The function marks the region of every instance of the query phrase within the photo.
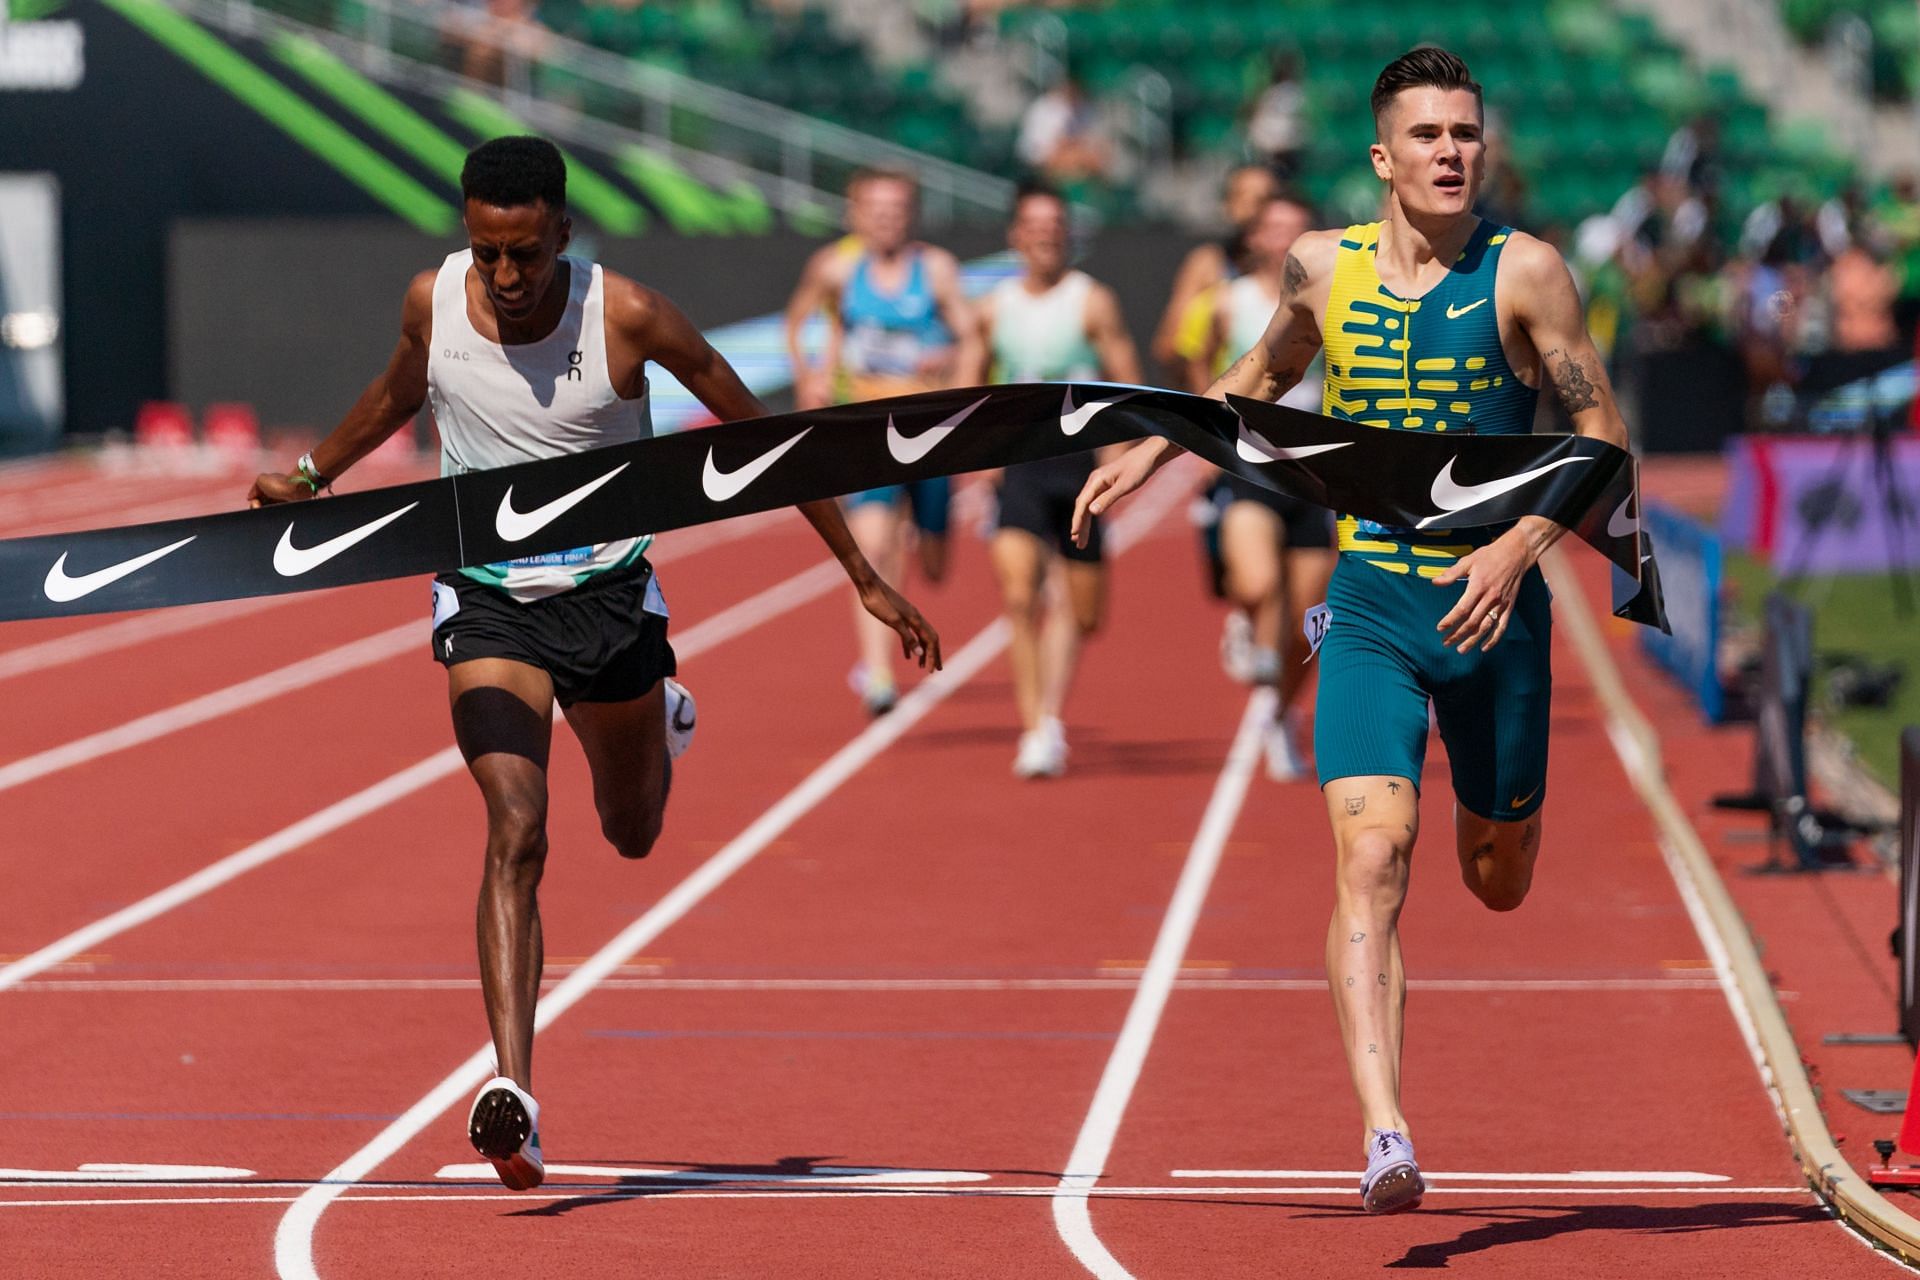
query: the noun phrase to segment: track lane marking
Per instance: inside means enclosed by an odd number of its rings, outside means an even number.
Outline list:
[[[1052,1200],[1052,1215],[1059,1234],[1077,1259],[1100,1280],[1132,1280],[1132,1276],[1100,1241],[1091,1221],[1089,1194],[1101,1176],[1230,835],[1242,807],[1259,757],[1263,727],[1273,718],[1275,691],[1262,687],[1250,697],[1158,933],[1153,950]]]
[[[430,622],[424,615],[382,631],[118,725],[0,765],[0,792],[159,739],[353,671],[379,664],[427,642]],[[736,629],[726,639],[758,623],[735,619]],[[696,544],[695,551],[715,543]]]
[[[608,990],[789,991],[839,992],[1132,991],[1138,986],[1138,978],[956,978],[952,979],[842,978],[723,978],[627,976],[610,978],[602,985]],[[479,978],[271,978],[249,979],[199,978],[68,978],[55,976],[20,984],[23,991],[88,993],[149,992],[247,992],[479,990]],[[1721,992],[1718,982],[1709,979],[1623,980],[1603,984],[1567,981],[1516,979],[1423,985],[1410,980],[1409,990],[1466,994],[1554,994],[1570,992]],[[1184,974],[1175,978],[1175,989],[1185,991],[1325,993],[1325,980],[1236,978]],[[571,966],[547,965],[546,985],[556,985]],[[76,963],[76,970],[92,969],[90,964]]]
[[[363,790],[341,800],[122,909],[89,924],[13,962],[0,967],[0,991],[6,989],[201,896],[230,881],[459,771],[464,765],[457,747],[447,747]],[[680,656],[690,658],[824,595],[844,577],[836,561],[826,560],[689,628],[675,646]],[[406,625],[410,645],[417,640],[417,623]]]
[[[1036,1198],[1059,1199],[1057,1186],[986,1187],[971,1185],[722,1188],[709,1186],[627,1188],[600,1183],[546,1183],[539,1191],[515,1193],[499,1187],[467,1194],[452,1183],[447,1190],[382,1193],[380,1183],[362,1183],[336,1198],[339,1204],[408,1204],[491,1203],[505,1207],[578,1199],[601,1201],[656,1199],[668,1194],[674,1199],[911,1199]],[[1762,1195],[1794,1197],[1797,1206],[1810,1194],[1804,1185],[1703,1186],[1631,1186],[1615,1187],[1502,1185],[1485,1187],[1429,1187],[1427,1194],[1496,1198],[1503,1209],[1515,1207],[1517,1195],[1545,1199],[1655,1196],[1709,1198]],[[1083,1193],[1086,1200],[1202,1196],[1265,1199],[1280,1197],[1352,1197],[1354,1184],[1336,1186],[1250,1187],[1243,1185],[1120,1186],[1092,1188]],[[93,1209],[297,1204],[300,1195],[197,1195],[15,1200],[0,1198],[0,1210],[34,1208],[78,1208]],[[308,1183],[266,1182],[244,1184],[265,1190],[311,1187]]]
[[[92,626],[0,652],[0,681],[128,648],[156,639],[177,635],[285,605],[317,603],[342,588],[209,603],[156,610],[112,622]],[[707,525],[671,535],[648,558],[657,568],[718,546],[759,534],[792,514],[785,508]]]
[[[1003,616],[997,617],[949,658],[946,668],[912,688],[887,716],[875,721],[826,760],[729,843],[707,859],[540,1000],[534,1034],[546,1028],[831,795],[997,657],[1008,643],[1010,627]],[[313,1256],[313,1236],[320,1216],[335,1199],[400,1150],[493,1073],[494,1048],[483,1044],[429,1093],[292,1203],[275,1232],[275,1266],[283,1280],[319,1280]],[[1160,477],[1108,531],[1117,558],[1183,501],[1195,470],[1182,459],[1165,469]]]
[[[1689,1171],[1585,1171],[1524,1173],[1514,1172],[1437,1172],[1421,1169],[1422,1178],[1427,1181],[1451,1181],[1588,1184],[1635,1183],[1672,1184],[1711,1184],[1732,1182],[1731,1176]],[[1298,1180],[1360,1179],[1362,1170],[1171,1170],[1169,1177],[1180,1179],[1232,1180],[1236,1179],[1281,1181]]]

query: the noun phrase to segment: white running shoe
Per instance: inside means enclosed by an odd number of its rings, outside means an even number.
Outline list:
[[[1289,713],[1272,720],[1264,729],[1263,744],[1266,771],[1269,779],[1278,782],[1298,781],[1308,777],[1312,771],[1311,764],[1299,744],[1300,737],[1297,719]]]
[[[871,716],[878,717],[891,711],[898,701],[898,691],[891,672],[870,670],[865,661],[856,663],[849,673],[848,680],[849,686],[861,699],[864,707]]]
[[[518,1192],[540,1187],[545,1173],[538,1128],[539,1104],[513,1081],[501,1075],[487,1082],[476,1096],[469,1114],[469,1137],[475,1149],[493,1165],[503,1185]]]
[[[1231,680],[1244,684],[1251,683],[1254,677],[1254,646],[1252,624],[1246,614],[1236,608],[1229,610],[1224,620],[1220,644],[1220,658],[1223,670]]]
[[[695,701],[685,686],[671,676],[664,679],[665,691],[666,739],[670,758],[677,759],[687,750],[691,743],[696,726],[697,713]]]
[[[1065,773],[1068,751],[1063,725],[1058,719],[1049,717],[1043,721],[1040,727],[1022,734],[1013,770],[1016,776],[1025,779],[1053,778],[1061,776]]]

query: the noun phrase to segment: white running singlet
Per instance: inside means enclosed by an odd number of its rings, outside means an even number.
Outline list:
[[[1223,285],[1228,325],[1226,345],[1230,360],[1252,349],[1260,342],[1279,304],[1278,294],[1268,293],[1260,277],[1245,274]],[[1317,354],[1300,381],[1279,399],[1278,403],[1316,413],[1322,412],[1322,357]]]
[[[1001,382],[1056,381],[1086,381],[1100,378],[1100,361],[1087,336],[1086,311],[1094,280],[1083,272],[1071,269],[1052,288],[1038,295],[1029,291],[1022,277],[1002,281],[991,293],[993,357]]]
[[[611,382],[606,357],[603,275],[600,265],[563,256],[568,275],[567,303],[553,332],[536,343],[503,345],[480,336],[469,317],[466,282],[472,251],[451,253],[439,271],[434,285],[427,393],[442,443],[442,475],[493,468],[636,441],[653,435],[647,390],[634,400],[621,399]],[[461,570],[466,575],[525,602],[570,590],[596,574],[635,562],[652,542],[650,535]]]

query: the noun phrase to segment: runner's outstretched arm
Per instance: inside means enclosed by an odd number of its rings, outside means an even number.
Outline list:
[[[833,305],[835,283],[832,271],[837,252],[833,245],[814,251],[786,307],[784,322],[785,338],[794,380],[796,407],[804,410],[822,407],[831,402],[832,380],[837,362],[839,323],[837,311]],[[802,338],[807,323],[816,312],[820,312],[828,326],[827,340],[817,362],[810,361],[803,347]]]
[[[1628,435],[1603,364],[1586,329],[1582,307],[1570,273],[1556,249],[1530,236],[1514,233],[1496,286],[1502,301],[1510,299],[1509,313],[1538,356],[1541,381],[1550,382],[1578,435],[1602,439],[1623,449],[1629,448]],[[1459,559],[1433,581],[1442,586],[1466,577],[1469,583],[1458,604],[1438,624],[1447,644],[1465,652],[1478,643],[1490,650],[1504,634],[1523,578],[1552,544],[1569,531],[1566,526],[1540,516],[1525,516],[1503,536]]]
[[[768,408],[746,387],[732,367],[678,308],[662,295],[638,285],[609,291],[609,318],[627,340],[671,373],[722,422],[768,415]],[[845,571],[867,611],[897,633],[906,657],[936,671],[942,663],[939,635],[915,607],[878,576],[854,542],[837,502],[829,498],[798,505]]]
[[[1286,261],[1279,305],[1260,341],[1231,365],[1204,394],[1223,401],[1228,393],[1274,401],[1299,381],[1320,345],[1316,300],[1325,293],[1338,240],[1338,232],[1310,232],[1299,237]],[[1118,500],[1142,485],[1159,467],[1182,451],[1171,441],[1155,436],[1133,446],[1117,460],[1094,470],[1076,501],[1071,532],[1077,545],[1084,545],[1092,518],[1107,511]]]
[[[436,271],[430,270],[415,275],[403,301],[402,332],[386,369],[369,384],[338,426],[308,455],[317,474],[336,478],[411,421],[426,399],[428,355],[432,323],[432,294]],[[247,496],[250,508],[311,498],[317,493],[299,474],[266,473],[256,478]]]

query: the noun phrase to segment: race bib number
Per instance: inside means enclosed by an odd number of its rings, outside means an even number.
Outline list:
[[[457,593],[453,588],[436,580],[432,585],[432,628],[436,630],[459,611],[460,605]]]
[[[1329,606],[1323,602],[1309,607],[1303,619],[1303,631],[1309,647],[1309,651],[1302,665],[1311,661],[1324,641],[1332,625],[1333,617]]]

